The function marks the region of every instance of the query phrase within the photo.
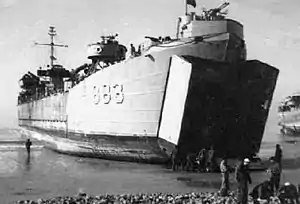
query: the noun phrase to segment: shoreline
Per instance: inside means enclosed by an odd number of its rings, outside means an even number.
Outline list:
[[[282,158],[282,162],[283,168],[288,169],[296,169],[300,168],[300,153],[297,153],[289,151],[289,148],[284,148],[284,157]],[[252,162],[252,168],[250,165],[250,170],[254,172],[259,171],[264,171],[270,166],[270,162],[269,159],[272,155],[273,151],[273,149],[269,149],[265,152],[262,152],[258,153],[258,157],[260,158],[261,162]],[[0,151],[12,151],[16,150],[25,149],[25,141],[22,137],[22,139],[14,140],[1,140],[0,143]],[[31,150],[35,151],[45,149],[43,148],[48,149],[48,148],[44,146],[43,142],[35,139],[33,139],[32,142]],[[92,157],[81,156],[70,154],[64,153],[60,153],[53,151],[57,154],[69,155],[69,156],[81,158],[90,158]],[[230,166],[234,167],[236,163],[236,159],[229,159],[228,164],[229,162]],[[297,143],[293,144],[284,144],[282,145],[283,147],[287,145],[299,146],[300,148],[300,143]],[[103,159],[102,160],[109,161],[113,161],[115,160]],[[165,164],[156,164],[159,166],[165,166]],[[131,163],[135,163],[139,164],[139,162],[128,162]],[[52,151],[54,150],[49,150]]]
[[[0,151],[16,151],[22,149],[25,151],[26,147],[25,146],[25,141],[21,140],[4,140],[0,141]],[[30,149],[33,151],[41,150],[45,147],[44,146],[42,143],[34,141]]]

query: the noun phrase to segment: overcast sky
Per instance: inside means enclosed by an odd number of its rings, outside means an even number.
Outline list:
[[[70,48],[61,48],[55,53],[58,60],[69,69],[74,68],[86,62],[87,44],[97,41],[102,34],[119,33],[119,40],[126,45],[140,42],[145,35],[160,36],[170,35],[174,37],[177,17],[184,13],[184,0],[70,0],[0,0],[0,66],[2,75],[0,82],[0,126],[16,124],[17,102],[17,96],[19,92],[18,81],[21,76],[28,71],[36,72],[36,69],[49,63],[49,49],[35,46],[33,42],[49,43],[48,28],[51,24],[56,27],[58,35],[56,39],[58,43],[68,44]],[[280,74],[275,93],[269,123],[274,126],[276,122],[276,108],[279,100],[283,97],[296,91],[300,90],[299,70],[300,46],[300,11],[300,0],[230,0],[229,17],[240,21],[244,26],[245,38],[248,50],[248,59],[258,59],[280,69]],[[219,5],[222,1],[216,0],[197,0],[197,9],[190,8],[191,11],[201,12],[201,7],[208,8]]]

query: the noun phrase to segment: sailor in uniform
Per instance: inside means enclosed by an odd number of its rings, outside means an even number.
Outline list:
[[[238,185],[238,193],[237,197],[238,201],[238,204],[247,204],[248,202],[248,183],[251,184],[252,182],[249,172],[249,167],[250,160],[247,158],[246,158],[238,165],[237,165],[235,174]]]

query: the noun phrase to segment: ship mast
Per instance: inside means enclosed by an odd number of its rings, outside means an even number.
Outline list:
[[[49,28],[49,32],[48,34],[50,37],[50,42],[49,44],[43,43],[35,43],[35,45],[41,45],[50,46],[50,68],[53,68],[54,64],[54,60],[56,60],[55,56],[54,55],[54,47],[68,47],[68,45],[64,45],[56,44],[54,42],[54,37],[56,34],[57,36],[56,31],[54,26],[50,26]]]

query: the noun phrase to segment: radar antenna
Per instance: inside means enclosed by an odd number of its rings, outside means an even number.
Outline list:
[[[51,40],[49,44],[45,43],[39,43],[35,42],[35,45],[41,45],[50,46],[51,50],[49,51],[51,51],[50,58],[50,65],[52,69],[54,64],[54,60],[56,60],[56,59],[54,55],[54,47],[68,47],[68,45],[55,44],[54,41],[54,36],[57,35],[56,31],[54,26],[50,26],[49,28],[49,32],[48,35],[50,36],[50,40]]]

